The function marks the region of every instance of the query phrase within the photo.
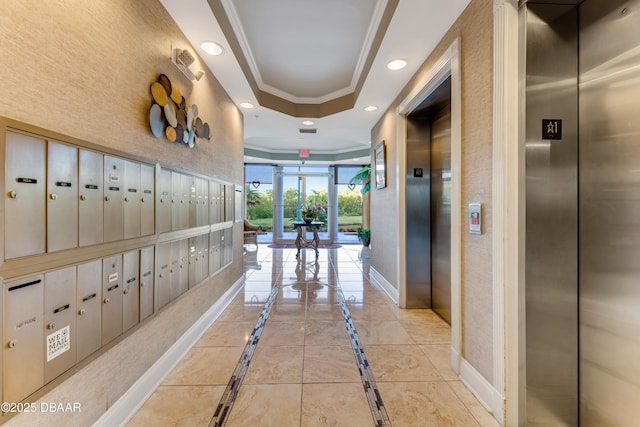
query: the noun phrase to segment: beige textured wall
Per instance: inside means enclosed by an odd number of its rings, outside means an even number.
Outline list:
[[[209,73],[199,82],[191,84],[170,61],[171,43],[184,48],[190,45],[158,0],[61,0],[53,2],[38,0],[4,1],[0,3],[0,115],[81,140],[159,162],[164,165],[197,172],[240,185],[243,181],[243,118],[217,80]],[[8,421],[12,425],[89,425],[151,366],[242,274],[242,227],[234,225],[234,262],[207,282],[190,292],[62,383],[42,399],[53,402],[82,402],[82,412],[73,414],[18,416]],[[183,144],[174,144],[152,137],[148,123],[148,113],[151,100],[149,87],[159,73],[164,73],[178,85],[189,104],[197,103],[201,118],[211,125],[212,140],[198,145],[190,150]]]
[[[395,233],[398,211],[396,204],[397,190],[396,174],[398,169],[397,147],[395,139],[396,120],[395,109],[432,67],[456,38],[460,37],[462,114],[462,231],[462,309],[463,357],[468,361],[488,380],[492,381],[492,327],[492,237],[491,210],[492,170],[493,12],[493,0],[473,0],[454,24],[410,82],[372,130],[372,146],[381,140],[387,141],[388,171],[388,188],[381,191],[373,190],[371,199],[372,223],[372,266],[394,285],[398,270],[395,254],[377,249],[381,247],[397,247],[398,239]],[[470,235],[466,230],[467,204],[478,201],[484,204],[485,229],[483,235]]]

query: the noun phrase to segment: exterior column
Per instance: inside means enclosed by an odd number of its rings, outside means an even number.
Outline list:
[[[283,175],[282,176],[283,166],[275,166],[273,169],[273,221],[272,240],[274,243],[283,239],[283,224],[284,206]]]

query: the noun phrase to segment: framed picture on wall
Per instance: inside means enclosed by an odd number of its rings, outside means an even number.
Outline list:
[[[376,188],[378,189],[386,187],[386,150],[384,140],[375,147],[375,180]]]

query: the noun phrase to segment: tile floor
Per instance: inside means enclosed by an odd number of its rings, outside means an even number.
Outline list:
[[[429,310],[400,310],[388,296],[368,282],[368,262],[360,260],[360,245],[346,245],[338,249],[321,250],[317,264],[312,250],[304,251],[299,262],[293,249],[270,249],[261,244],[257,251],[245,254],[246,284],[238,295],[130,421],[128,426],[208,426],[273,287],[278,287],[277,295],[234,403],[226,419],[226,426],[304,426],[376,426],[362,383],[340,306],[341,296],[345,299],[388,418],[388,424],[395,427],[414,426],[499,426],[449,368],[450,327]]]

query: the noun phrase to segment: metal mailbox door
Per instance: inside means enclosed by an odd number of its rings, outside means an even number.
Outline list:
[[[189,227],[192,228],[198,226],[198,191],[197,178],[191,176],[187,176],[188,181],[189,199],[188,197],[189,211]]]
[[[51,252],[78,247],[78,150],[74,147],[56,142],[48,141],[47,166],[47,251]]]
[[[104,165],[103,155],[95,152],[80,149],[79,152],[79,182],[78,223],[79,230],[78,235],[80,247],[102,243],[103,241],[103,169]]]
[[[123,286],[122,255],[116,255],[111,257],[103,258],[102,291],[102,344],[103,346],[122,334],[123,328]]]
[[[171,230],[174,231],[180,230],[183,222],[181,218],[182,211],[181,206],[184,202],[182,200],[182,195],[181,174],[176,172],[171,172],[171,202],[172,206],[171,211],[172,225]]]
[[[234,206],[235,188],[231,185],[225,185],[225,221],[234,221]]]
[[[188,241],[185,239],[182,240],[171,242],[171,266],[172,270],[171,283],[171,298],[174,299],[181,295],[188,290],[189,284],[189,270],[187,254],[188,248]]]
[[[198,275],[197,274],[198,267],[197,266],[198,257],[197,256],[197,250],[196,237],[188,238],[188,254],[189,252],[188,261],[188,270],[189,274],[188,281],[188,288],[191,288],[197,284]]]
[[[102,344],[102,260],[96,260],[90,262],[78,265],[77,270],[76,309],[77,307],[76,325],[77,331],[76,335],[77,361],[82,360],[100,348]]]
[[[208,254],[209,250],[209,234],[204,234],[196,237],[196,247],[198,256],[197,265],[197,273],[198,271],[197,280],[198,283],[204,280],[208,277],[209,271],[209,258]]]
[[[142,321],[153,314],[154,310],[154,246],[150,246],[145,248],[140,249],[140,321]]]
[[[124,239],[139,237],[141,234],[141,195],[140,184],[141,164],[129,161],[124,161],[125,168],[124,169]]]
[[[191,183],[191,176],[181,174],[180,177],[181,196],[180,211],[180,229],[186,229],[190,227],[190,211],[189,206]]]
[[[204,179],[199,179],[200,193],[200,221],[199,226],[209,225],[209,181]]]
[[[232,228],[228,228],[223,231],[223,259],[222,264],[223,266],[229,264],[232,260],[233,241],[232,238]]]
[[[76,330],[76,266],[45,273],[44,300],[44,341],[46,362],[45,367],[45,383],[49,382],[72,367],[76,362],[77,335]]]
[[[210,233],[209,240],[209,274],[212,275],[217,272],[220,268],[220,254],[219,249],[220,237],[220,233],[217,231]]]
[[[210,187],[209,192],[210,197],[209,202],[210,206],[209,207],[209,212],[210,224],[217,224],[219,221],[219,184],[214,181],[210,181],[209,186]]]
[[[6,133],[5,198],[5,258],[10,259],[25,256],[44,253],[46,233],[45,192],[45,141],[37,138],[11,132]]]
[[[171,272],[170,274],[171,266],[171,243],[165,243],[158,246],[157,263],[157,270],[156,268],[157,276],[155,282],[155,292],[156,310],[159,310],[171,301]]]
[[[123,309],[123,332],[127,331],[134,326],[139,323],[140,298],[139,279],[139,250],[124,253],[123,258]]]
[[[158,179],[158,202],[157,206],[158,210],[158,232],[161,233],[170,232],[172,229],[172,208],[171,177],[171,172],[164,169],[160,171]]]
[[[155,184],[155,168],[143,164],[141,167],[141,176],[140,180],[141,192],[141,196],[140,200],[141,204],[141,235],[144,236],[155,234]]]
[[[124,160],[108,156],[104,156],[104,176],[103,180],[104,202],[104,242],[108,242],[120,240],[124,238],[124,172]]]
[[[5,283],[4,294],[5,307],[4,312],[4,334],[3,399],[8,402],[19,402],[42,386],[44,382],[43,312],[44,284],[44,277],[40,275],[22,280],[9,283]]]

